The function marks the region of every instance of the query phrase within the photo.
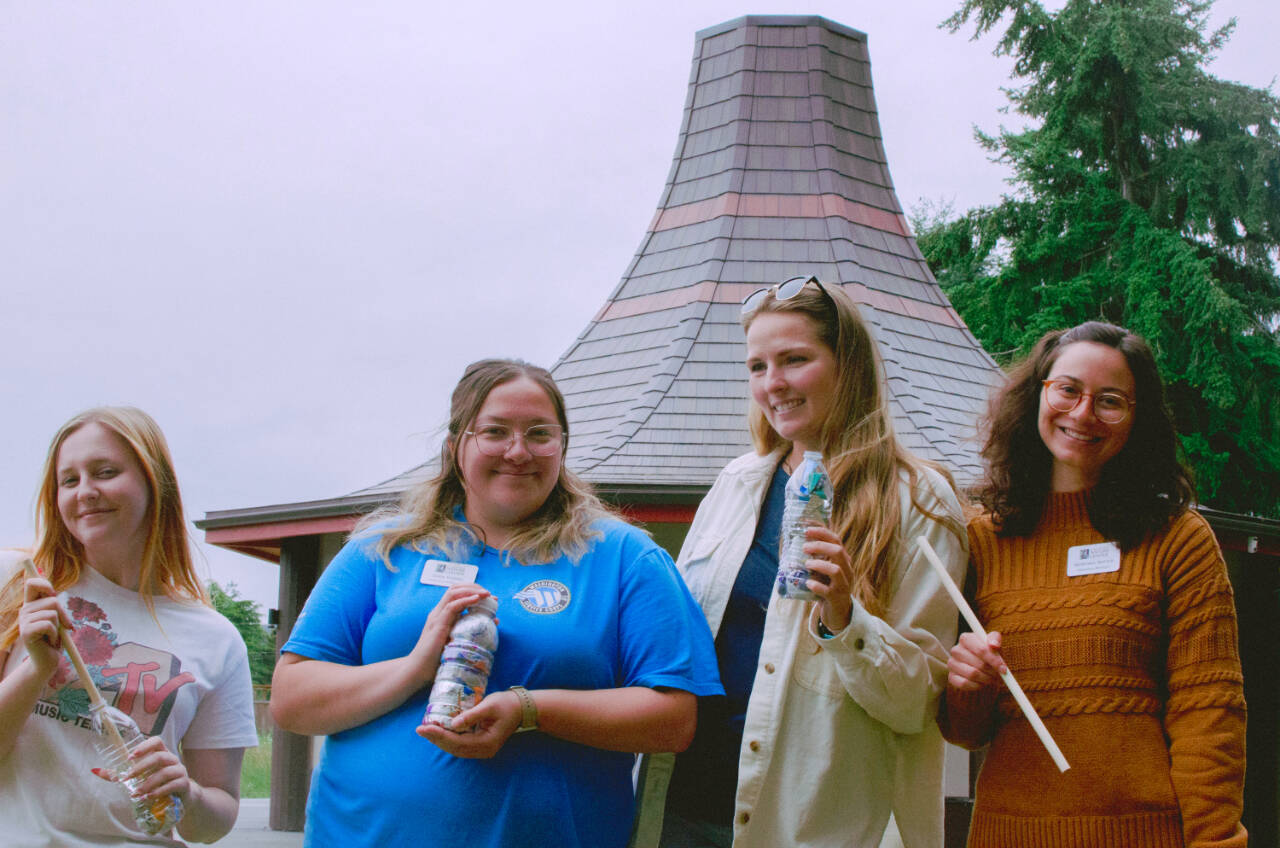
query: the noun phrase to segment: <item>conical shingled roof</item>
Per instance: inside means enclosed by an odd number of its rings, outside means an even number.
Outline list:
[[[865,34],[818,17],[749,16],[698,32],[684,115],[671,171],[655,216],[622,280],[595,317],[552,369],[567,401],[572,434],[568,464],[621,504],[656,507],[643,520],[687,522],[687,515],[663,516],[661,508],[693,506],[730,458],[749,450],[744,336],[738,321],[742,297],[759,288],[799,274],[815,274],[827,285],[843,285],[871,324],[881,346],[898,436],[916,454],[945,463],[963,484],[980,475],[973,425],[1000,370],[967,330],[928,270],[903,217],[887,167],[876,113]],[[334,499],[210,513],[200,523],[211,541],[257,554],[302,527],[349,530],[351,516],[392,500],[436,470],[436,459],[380,483]]]
[[[859,305],[881,344],[898,436],[916,454],[942,462],[964,481],[979,475],[973,426],[1000,371],[965,327],[925,264],[896,199],[881,141],[865,35],[820,17],[748,16],[698,32],[683,119],[672,167],[655,217],[624,277],[599,313],[552,369],[568,403],[572,434],[569,466],[604,489],[704,488],[729,459],[751,448],[745,425],[748,395],[744,336],[738,322],[742,297],[759,288],[799,274],[815,274],[826,284],[840,284]]]

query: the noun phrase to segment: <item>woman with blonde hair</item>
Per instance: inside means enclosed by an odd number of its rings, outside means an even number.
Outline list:
[[[563,462],[570,430],[562,396],[547,370],[514,360],[490,359],[469,365],[453,392],[448,428],[436,474],[406,495],[400,507],[365,521],[321,576],[283,650],[273,687],[272,712],[283,728],[327,737],[308,800],[306,843],[314,846],[542,845],[614,848],[625,844],[633,816],[632,752],[681,750],[693,734],[696,695],[719,692],[708,630],[668,556],[647,535],[612,516]],[[423,722],[429,691],[451,628],[462,610],[489,596],[498,601],[499,640],[484,699],[452,719],[453,730]]]
[[[147,835],[135,823],[128,794],[90,774],[103,763],[95,750],[88,694],[62,652],[62,638],[73,639],[106,702],[132,718],[147,738],[136,750],[131,775],[143,778],[138,790],[148,798],[178,797],[183,811],[176,833],[189,841],[213,841],[228,833],[238,814],[240,769],[244,748],[257,744],[247,653],[236,628],[211,608],[192,563],[181,500],[167,444],[154,419],[134,407],[100,407],[76,415],[57,432],[50,447],[37,500],[37,542],[29,555],[43,576],[28,579],[19,563],[25,556],[8,557],[2,566],[9,577],[0,594],[0,809],[7,845],[89,846],[127,844],[182,845],[173,833]]]
[[[916,536],[925,535],[958,581],[963,579],[966,551],[961,508],[947,473],[909,453],[895,438],[876,341],[844,292],[803,275],[751,294],[741,308],[751,395],[750,425],[755,451],[728,464],[698,509],[677,563],[716,636],[716,648],[726,699],[700,699],[698,731],[692,746],[676,759],[666,796],[662,846],[879,846],[892,814],[907,846],[936,846],[942,844],[942,740],[934,723],[936,703],[945,683],[945,662],[956,632],[957,612],[915,544]],[[833,484],[831,527],[809,527],[805,547],[817,601],[784,600],[774,590],[785,483],[806,451],[821,451]],[[662,768],[650,763],[644,804],[661,795]]]

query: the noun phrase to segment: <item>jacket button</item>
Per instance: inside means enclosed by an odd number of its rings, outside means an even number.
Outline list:
[[[759,752],[760,745],[758,741],[753,740],[749,742],[749,749],[753,752]]]
[[[859,651],[863,649],[865,644],[863,638],[859,637],[854,642],[854,648]]]
[[[774,673],[775,669],[774,665],[771,663],[766,663],[764,667],[765,671],[770,674]]]
[[[750,816],[750,812],[742,812],[739,816],[739,821],[741,824],[745,824],[749,822]]]

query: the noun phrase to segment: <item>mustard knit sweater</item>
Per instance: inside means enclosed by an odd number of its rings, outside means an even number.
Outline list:
[[[999,538],[986,516],[970,524],[972,577],[976,579],[975,610],[987,629],[1002,633],[1004,657],[1072,767],[1060,774],[1002,683],[971,694],[948,687],[938,720],[946,739],[970,749],[991,744],[979,775],[968,845],[972,848],[1164,848],[1247,845],[1247,836],[1240,823],[1244,771],[1245,711],[1232,591],[1217,542],[1204,519],[1190,510],[1175,518],[1164,531],[1123,554],[1118,572],[1067,577],[1068,548],[1106,541],[1087,520],[1087,493],[1050,494],[1039,527],[1030,538]]]

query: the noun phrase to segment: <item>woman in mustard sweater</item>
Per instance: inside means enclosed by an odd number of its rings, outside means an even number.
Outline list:
[[[1194,496],[1190,474],[1177,457],[1177,440],[1151,350],[1141,338],[1110,324],[1092,322],[1043,337],[993,402],[983,451],[988,473],[979,494],[986,513],[969,526],[974,607],[989,632],[987,642],[968,632],[951,652],[947,693],[938,719],[945,738],[969,748],[990,744],[978,781],[969,841],[970,848],[1058,846],[1245,846],[1248,838],[1240,823],[1244,769],[1245,712],[1232,591],[1217,542],[1204,519],[1187,507]],[[1072,767],[1060,774],[997,675],[1007,660]]]

